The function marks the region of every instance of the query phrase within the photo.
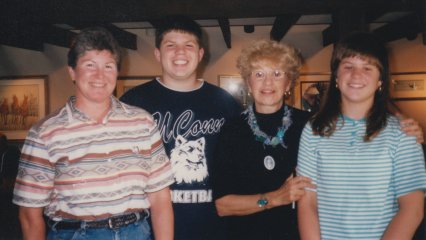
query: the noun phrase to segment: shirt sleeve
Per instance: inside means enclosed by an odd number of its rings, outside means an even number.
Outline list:
[[[302,134],[299,147],[297,168],[296,169],[297,175],[301,176],[305,176],[310,178],[313,180],[313,184],[317,184],[318,176],[317,162],[316,149],[316,145],[314,139],[319,137],[313,135],[311,127],[309,123],[307,123],[304,128]],[[316,189],[306,188],[308,190],[316,192]]]
[[[221,131],[218,143],[217,143],[215,151],[212,172],[212,179],[213,199],[215,200],[232,193],[236,193],[235,189],[234,180],[233,162],[235,158],[232,157],[234,153],[235,148],[233,146],[233,139],[231,135],[232,127],[226,127]]]
[[[18,205],[26,207],[43,207],[49,204],[54,184],[55,170],[54,164],[49,161],[49,153],[48,148],[43,140],[39,136],[37,132],[31,129],[25,141],[22,151],[19,163],[18,172],[14,189],[13,202]]]
[[[396,187],[396,193],[397,197],[400,197],[414,191],[419,190],[426,191],[426,174],[424,156],[423,151],[421,145],[417,143],[414,137],[407,136],[403,133],[401,133],[401,137],[399,142],[395,151],[394,162],[394,178]]]
[[[146,192],[153,192],[158,191],[170,185],[174,182],[173,174],[170,162],[165,151],[161,137],[161,136],[156,126],[151,136],[151,147],[150,151],[151,157],[150,163],[151,163],[150,169],[151,169],[147,183]]]

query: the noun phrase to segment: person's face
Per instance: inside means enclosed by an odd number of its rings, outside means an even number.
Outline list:
[[[99,103],[109,103],[109,99],[115,87],[118,73],[116,60],[110,51],[104,50],[100,51],[96,50],[91,50],[84,53],[78,60],[75,68],[68,67],[69,72],[72,80],[75,80],[76,90],[77,105]]]
[[[337,72],[337,80],[338,87],[341,93],[342,104],[359,103],[364,104],[367,106],[371,107],[373,103],[375,93],[381,85],[380,76],[380,71],[377,66],[370,61],[366,58],[354,57],[350,57],[348,58],[344,58],[339,65]]]
[[[248,84],[249,90],[253,97],[255,102],[256,110],[261,113],[271,113],[275,112],[282,107],[284,100],[284,92],[290,90],[290,81],[281,67],[268,61],[263,61],[257,64],[256,64],[248,78]],[[260,78],[255,74],[260,71],[266,74],[265,75],[264,78]],[[277,72],[279,72],[282,76],[277,78]]]
[[[172,31],[165,34],[158,50],[157,47],[154,52],[157,60],[161,63],[163,71],[163,78],[170,80],[186,80],[190,79],[192,80],[196,79],[196,70],[199,63],[202,59],[204,51],[199,45],[195,36],[191,34],[177,31]]]

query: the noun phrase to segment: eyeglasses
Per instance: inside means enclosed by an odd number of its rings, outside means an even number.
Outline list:
[[[255,80],[259,81],[263,81],[266,79],[267,75],[271,76],[273,80],[278,81],[283,80],[286,75],[286,72],[278,70],[269,71],[257,70],[252,72],[251,71],[251,75]]]

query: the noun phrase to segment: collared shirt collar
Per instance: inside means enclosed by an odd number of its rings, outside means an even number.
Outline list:
[[[80,120],[81,121],[92,121],[92,119],[84,113],[75,107],[76,100],[76,96],[70,96],[68,100],[65,107],[68,114],[68,121],[70,122],[76,119]],[[107,114],[105,118],[105,121],[109,121],[107,120],[112,116],[117,113],[121,113],[130,114],[131,111],[126,107],[126,105],[119,101],[116,97],[112,96],[110,97],[111,103],[111,108]]]

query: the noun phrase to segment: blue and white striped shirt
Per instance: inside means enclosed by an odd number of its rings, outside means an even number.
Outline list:
[[[398,119],[392,116],[388,118],[387,127],[369,142],[363,142],[366,128],[366,120],[355,120],[345,117],[339,118],[336,130],[331,137],[322,137],[313,134],[310,124],[306,125],[302,135],[299,151],[297,173],[312,178],[317,187],[317,201],[321,235],[321,239],[380,239],[388,225],[398,210],[397,198],[414,191],[426,189],[426,175],[423,152],[420,145],[415,142],[415,138],[407,136],[400,129]]]

